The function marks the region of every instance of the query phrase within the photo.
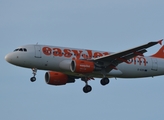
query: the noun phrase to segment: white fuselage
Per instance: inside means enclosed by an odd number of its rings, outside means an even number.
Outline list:
[[[36,68],[41,70],[56,71],[65,73],[69,75],[80,76],[85,76],[96,77],[100,78],[103,77],[102,72],[98,71],[88,74],[83,74],[75,73],[71,72],[70,67],[70,66],[72,59],[93,59],[99,57],[104,57],[102,56],[113,54],[109,52],[108,52],[89,50],[83,49],[67,48],[54,46],[40,45],[27,45],[21,47],[13,52],[6,55],[5,59],[9,62],[15,65],[28,68]],[[118,69],[114,69],[105,75],[108,77],[131,78],[148,77],[152,76],[163,75],[164,73],[164,61],[163,59],[151,57],[138,56],[136,57],[131,59],[127,61],[120,64],[116,67]],[[22,48],[21,52],[20,48]]]

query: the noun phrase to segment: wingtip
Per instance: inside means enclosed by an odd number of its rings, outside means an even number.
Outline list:
[[[157,42],[161,45],[162,45],[162,43],[163,39],[162,39]]]

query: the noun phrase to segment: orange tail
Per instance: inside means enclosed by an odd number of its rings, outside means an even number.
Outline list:
[[[158,52],[153,55],[151,55],[151,57],[162,58],[164,58],[164,46],[162,46],[159,50]]]

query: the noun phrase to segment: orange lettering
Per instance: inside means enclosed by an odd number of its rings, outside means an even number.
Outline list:
[[[94,53],[94,58],[100,57],[104,55],[101,54],[103,53],[97,52]]]
[[[84,59],[88,59],[88,55],[84,54],[82,55]]]
[[[61,58],[62,54],[62,50],[58,48],[53,48],[53,55],[56,56],[60,56]]]
[[[51,55],[52,51],[51,48],[47,47],[44,47],[43,46],[42,51],[45,55]]]
[[[107,52],[102,53],[105,55],[109,55],[109,53]]]
[[[139,62],[139,64],[140,66],[142,62],[143,62],[145,67],[146,65],[146,59],[143,57],[134,57],[134,64],[136,64],[136,62]],[[138,59],[138,61],[136,60]],[[142,61],[142,60],[143,60],[143,61]]]
[[[92,51],[90,50],[86,50],[88,54],[89,55],[84,54],[82,55],[84,59],[91,59],[92,57]]]
[[[69,58],[70,57],[72,56],[71,50],[69,49],[64,49],[64,54],[65,52],[64,56]]]
[[[132,64],[133,63],[133,59],[130,59],[125,62],[128,64]]]
[[[72,50],[74,54],[76,57],[76,59],[80,59],[81,54],[83,51]]]
[[[88,58],[91,59],[92,57],[92,50],[86,50],[88,53]]]

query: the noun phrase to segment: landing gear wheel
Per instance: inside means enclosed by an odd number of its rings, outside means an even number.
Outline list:
[[[36,77],[35,76],[37,72],[37,68],[32,68],[33,74],[32,72],[33,76],[33,77],[30,78],[31,82],[32,82],[36,81]]]
[[[91,92],[92,88],[90,85],[87,85],[83,87],[83,92],[86,93]]]
[[[31,79],[31,83],[32,82],[36,81],[36,77],[31,77],[30,81]]]
[[[103,78],[103,80],[102,78],[100,82],[101,84],[101,85],[105,86],[106,85],[111,81],[107,78]]]

